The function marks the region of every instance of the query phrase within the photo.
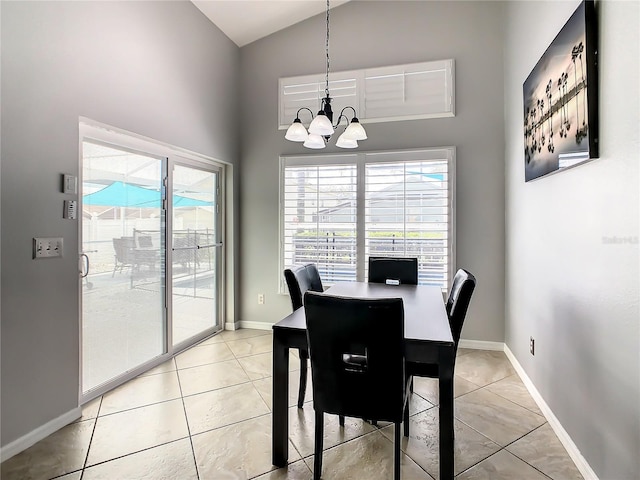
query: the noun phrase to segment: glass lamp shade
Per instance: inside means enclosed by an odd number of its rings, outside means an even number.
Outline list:
[[[367,140],[367,135],[365,130],[360,123],[358,119],[354,117],[348,126],[343,134],[345,136],[349,139],[358,140]]]
[[[309,134],[313,134],[323,136],[329,136],[334,133],[334,129],[330,121],[323,111],[319,111],[315,118],[312,121],[309,127]]]
[[[319,135],[315,134],[309,134],[308,139],[304,142],[303,146],[307,148],[314,149],[321,149],[325,148],[325,141],[323,137]]]
[[[336,143],[337,147],[350,149],[357,148],[358,144],[356,140],[345,137],[345,133],[341,134],[343,135],[340,135]]]
[[[288,140],[296,142],[305,142],[308,137],[308,132],[304,126],[301,122],[297,117],[287,130],[285,137]]]

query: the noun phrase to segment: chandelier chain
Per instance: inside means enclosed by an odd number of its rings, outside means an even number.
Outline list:
[[[326,34],[325,49],[326,63],[325,86],[325,97],[321,99],[320,108],[315,117],[310,109],[306,107],[299,108],[295,118],[285,134],[285,139],[296,142],[303,142],[304,148],[319,149],[325,148],[331,136],[341,124],[343,118],[346,123],[345,129],[336,142],[337,147],[350,149],[358,147],[358,141],[367,139],[366,133],[358,120],[355,108],[351,106],[344,106],[333,125],[334,115],[329,89],[330,57],[329,51],[330,43],[330,0],[326,0]],[[311,116],[311,122],[307,130],[298,116],[302,110],[308,111]],[[350,121],[344,113],[348,109],[353,110],[353,117]]]
[[[330,0],[327,0],[326,21],[326,80],[325,93],[328,98],[329,96],[329,70],[330,66],[329,53],[329,33],[330,35],[329,26],[329,12],[330,8],[329,3]]]

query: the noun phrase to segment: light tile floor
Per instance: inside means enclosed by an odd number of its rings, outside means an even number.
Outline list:
[[[4,480],[52,479],[69,480],[126,480],[311,479],[313,463],[313,416],[311,384],[307,387],[307,402],[302,410],[295,407],[300,361],[292,354],[290,381],[290,421],[289,466],[276,470],[271,464],[271,331],[241,330],[222,332],[122,386],[85,405],[82,418],[67,426],[2,464],[0,477]],[[543,479],[576,480],[582,477],[503,353],[499,352],[459,349],[455,381],[455,472],[458,480]],[[376,427],[357,419],[347,419],[344,428],[339,427],[337,417],[325,415],[323,479],[387,480],[392,478],[393,426],[381,423]],[[438,478],[438,397],[436,380],[417,378],[411,403],[410,437],[403,440],[402,479],[429,480]]]

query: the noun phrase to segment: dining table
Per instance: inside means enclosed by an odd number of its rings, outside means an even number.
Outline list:
[[[404,306],[405,336],[405,361],[438,365],[439,403],[439,463],[440,479],[454,479],[454,395],[453,391],[455,348],[441,289],[437,286],[417,285],[390,285],[382,283],[354,282],[339,282],[326,289],[325,294],[355,298],[402,298]],[[306,322],[304,308],[300,308],[273,325],[272,432],[272,464],[279,467],[287,466],[288,448],[289,349],[307,348]],[[424,448],[431,448],[425,443]]]

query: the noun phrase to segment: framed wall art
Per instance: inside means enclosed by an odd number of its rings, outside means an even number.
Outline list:
[[[598,81],[597,58],[597,29],[596,14],[593,0],[583,0],[541,57],[523,84],[524,110],[524,142],[525,182],[587,161],[598,157]]]

